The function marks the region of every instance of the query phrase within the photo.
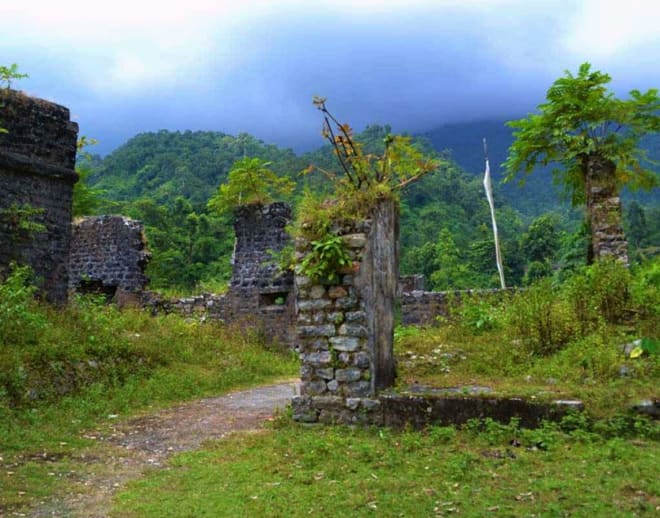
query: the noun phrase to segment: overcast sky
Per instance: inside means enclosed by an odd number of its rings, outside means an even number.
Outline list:
[[[567,69],[574,71],[585,60],[614,77],[613,88],[622,95],[633,88],[660,87],[660,0],[212,0],[120,0],[93,2],[70,0],[3,0],[0,4],[0,66],[16,63],[31,76],[16,85],[33,95],[67,105],[84,135],[100,140],[96,152],[107,153],[138,132],[162,130],[216,130],[234,134],[245,131],[269,142],[303,151],[321,145],[320,118],[310,101],[315,94],[328,97],[328,107],[341,119],[360,129],[370,123],[391,123],[397,131],[421,132],[447,123],[499,117],[520,117],[542,102],[548,86]]]

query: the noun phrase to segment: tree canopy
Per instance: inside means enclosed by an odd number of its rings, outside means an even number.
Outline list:
[[[220,186],[216,194],[209,200],[208,205],[210,209],[220,212],[226,212],[240,205],[264,204],[272,202],[279,196],[286,196],[292,194],[296,184],[288,178],[279,176],[270,169],[271,163],[256,157],[245,157],[234,163],[228,174],[227,181]]]
[[[545,103],[538,106],[539,113],[531,114],[526,118],[507,123],[514,129],[515,141],[509,149],[509,154],[506,162],[507,180],[514,178],[522,171],[526,174],[531,173],[536,166],[557,163],[562,167],[554,170],[555,180],[563,186],[567,196],[576,205],[585,203],[585,186],[586,162],[589,156],[596,155],[616,165],[615,179],[618,185],[633,188],[651,188],[659,183],[657,175],[646,166],[646,152],[638,145],[641,137],[649,133],[660,131],[660,100],[657,89],[650,89],[643,93],[638,90],[631,90],[629,100],[618,99],[606,86],[611,80],[610,75],[592,70],[590,63],[583,63],[575,76],[568,71],[549,88]]]

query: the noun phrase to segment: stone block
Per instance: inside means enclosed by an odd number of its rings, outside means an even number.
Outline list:
[[[312,396],[324,394],[327,390],[327,386],[325,381],[321,380],[314,380],[301,383],[301,391],[302,395],[308,395]]]
[[[342,324],[339,328],[339,335],[349,336],[353,337],[366,338],[368,337],[368,332],[366,327],[358,325]]]
[[[342,367],[349,366],[352,362],[352,353],[346,352],[342,352],[338,354],[338,359]]]
[[[323,367],[327,366],[331,363],[332,359],[330,351],[317,351],[319,352],[304,353],[300,355],[301,361],[304,363],[311,365],[315,367]]]
[[[355,355],[355,359],[354,361],[356,366],[359,368],[364,370],[369,368],[371,363],[370,360],[369,354],[365,352],[360,352]]]
[[[360,325],[366,325],[367,321],[366,313],[363,311],[354,311],[350,312],[347,312],[345,315],[346,322],[348,323]]]
[[[298,335],[302,338],[311,337],[330,337],[336,335],[336,330],[334,324],[325,324],[327,325],[305,326],[298,326],[297,331]]]
[[[300,377],[302,381],[310,381],[314,372],[313,368],[310,364],[304,363],[301,365],[300,372]]]
[[[322,285],[313,285],[309,290],[309,297],[312,299],[320,299],[324,297],[326,293],[326,288]]]
[[[330,380],[334,378],[334,369],[330,367],[331,368],[325,368],[317,369],[316,371],[316,375],[321,378],[326,380]]]
[[[331,338],[330,339],[330,343],[333,349],[340,351],[352,352],[357,350],[359,347],[359,339],[355,337],[341,336],[336,336]]]
[[[341,383],[352,382],[360,380],[362,372],[360,369],[353,367],[349,368],[343,369],[336,369],[335,374],[335,379]]]
[[[371,383],[367,381],[355,381],[357,382],[350,383],[344,386],[344,389],[347,396],[352,397],[366,397],[371,395]]]
[[[318,299],[316,300],[302,300],[298,302],[297,307],[300,312],[313,311],[324,309],[329,307],[333,304],[331,300],[323,299]]]
[[[348,295],[348,297],[339,298],[335,300],[334,304],[336,309],[345,309],[343,310],[352,309],[358,309],[358,301],[357,297]]]
[[[342,236],[343,241],[348,248],[359,249],[364,248],[366,241],[366,234],[362,233],[353,233],[355,234],[350,234]]]
[[[292,399],[292,417],[294,421],[308,423],[318,422],[318,411],[313,406],[311,397],[307,396],[294,396]]]
[[[331,286],[328,291],[328,295],[331,299],[335,299],[342,298],[346,297],[348,294],[347,290],[341,286]]]

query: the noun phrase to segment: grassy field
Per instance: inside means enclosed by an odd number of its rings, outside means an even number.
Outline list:
[[[399,370],[399,389],[415,383],[437,387],[489,386],[495,394],[522,396],[539,400],[577,397],[585,401],[586,413],[567,416],[561,423],[548,423],[536,430],[520,430],[516,423],[473,422],[460,429],[435,427],[423,431],[299,426],[282,417],[272,430],[252,435],[239,435],[207,445],[204,449],[175,457],[166,470],[154,471],[116,496],[114,516],[302,516],[322,514],[345,516],[488,516],[656,516],[660,511],[658,459],[660,432],[658,423],[629,413],[629,406],[641,398],[657,399],[658,284],[655,275],[630,277],[629,273],[607,263],[590,269],[560,287],[545,281],[504,301],[470,300],[439,328],[398,328],[395,347]]]
[[[235,435],[172,458],[165,470],[150,470],[115,497],[113,516],[298,516],[314,514],[405,516],[492,515],[513,516],[651,516],[660,513],[658,459],[659,424],[628,413],[630,404],[642,398],[657,399],[660,267],[633,276],[615,269],[593,269],[559,287],[544,283],[503,303],[475,300],[466,304],[437,329],[397,328],[395,347],[401,388],[413,383],[438,387],[489,386],[495,393],[540,399],[580,397],[588,411],[536,430],[520,430],[516,423],[472,422],[460,429],[437,427],[422,431],[299,426],[284,416],[262,433]],[[254,336],[215,324],[189,321],[173,315],[155,317],[133,310],[122,311],[85,298],[59,311],[34,303],[22,280],[11,280],[0,287],[0,514],[23,513],[36,503],[80,486],[89,458],[107,453],[89,435],[109,422],[188,400],[297,374],[298,359],[264,348]]]
[[[588,413],[596,418],[607,418],[623,412],[640,400],[658,398],[657,381],[660,375],[660,260],[632,274],[613,263],[598,264],[572,277],[562,285],[556,285],[548,278],[522,292],[494,300],[476,298],[468,300],[438,327],[423,329],[410,327],[397,329],[395,346],[398,359],[399,385],[404,387],[415,383],[437,387],[486,386],[496,394],[524,397],[537,400],[580,399],[584,401]]]
[[[469,386],[486,387],[492,390],[492,395],[522,397],[538,401],[551,401],[561,399],[579,399],[583,401],[589,414],[598,418],[607,418],[623,412],[641,400],[658,398],[657,382],[660,373],[658,356],[646,355],[633,359],[624,350],[624,345],[635,339],[626,330],[616,326],[606,326],[595,335],[569,343],[561,351],[547,356],[529,354],[519,343],[502,333],[501,329],[493,329],[475,334],[459,324],[427,329],[399,328],[396,349],[400,387],[407,387],[417,384],[424,386],[457,388]]]
[[[98,445],[85,432],[103,426],[109,422],[183,401],[223,393],[234,389],[266,383],[278,378],[295,376],[298,369],[297,359],[291,355],[268,350],[253,336],[219,324],[190,321],[175,315],[153,317],[138,310],[120,310],[91,299],[79,300],[65,309],[55,309],[37,304],[28,295],[4,298],[5,308],[0,307],[0,315],[15,311],[11,318],[1,319],[3,345],[0,349],[0,515],[10,510],[19,511],[54,494],[66,491],[86,465],[85,456]]]
[[[454,428],[431,428],[423,432],[333,427],[304,427],[283,419],[277,428],[260,434],[241,435],[207,445],[203,450],[176,456],[165,470],[154,471],[118,495],[112,516],[122,517],[177,516],[294,516],[325,515],[348,516],[577,516],[657,516],[659,509],[658,442],[645,438],[607,437],[565,424],[564,429],[549,425],[535,432],[491,423],[475,424],[457,432]]]

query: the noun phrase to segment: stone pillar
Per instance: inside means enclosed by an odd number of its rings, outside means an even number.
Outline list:
[[[588,256],[590,262],[607,257],[613,257],[626,265],[629,264],[627,241],[622,226],[622,207],[615,175],[616,167],[615,163],[598,155],[590,155],[587,159],[586,193],[587,211],[591,232],[590,250]]]
[[[341,422],[347,423],[371,419],[366,414],[376,410],[380,404],[376,397],[378,391],[393,385],[395,376],[393,348],[394,309],[398,276],[398,213],[393,203],[385,202],[373,212],[373,218],[342,230],[341,234],[353,261],[353,267],[340,273],[338,281],[333,283],[314,283],[308,277],[297,275],[295,279],[297,310],[297,346],[301,360],[301,396],[293,400],[294,419],[302,421]],[[298,240],[296,247],[299,257],[307,252],[310,245],[304,240]]]
[[[33,269],[41,290],[50,302],[64,302],[67,296],[68,278],[67,267],[71,230],[73,186],[78,177],[74,170],[78,127],[76,123],[70,121],[69,109],[56,104],[33,98],[12,90],[0,90],[0,126],[6,129],[8,133],[0,133],[0,270],[5,270],[12,260],[27,264]],[[11,218],[16,208],[38,209],[32,221],[44,226],[43,232],[27,233],[17,232],[15,219]]]

